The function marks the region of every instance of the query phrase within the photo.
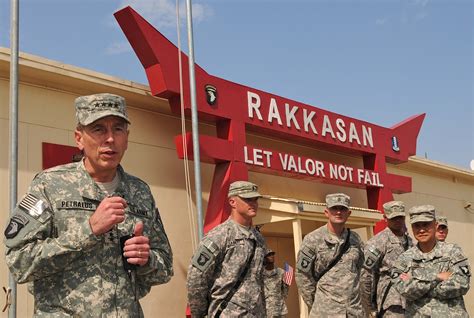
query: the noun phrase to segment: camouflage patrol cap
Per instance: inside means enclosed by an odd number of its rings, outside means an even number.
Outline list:
[[[342,206],[348,208],[349,208],[350,202],[350,197],[347,195],[343,193],[333,193],[335,194],[330,194],[326,195],[326,204],[327,208],[331,208],[335,206]]]
[[[438,226],[443,225],[447,227],[448,227],[448,222],[447,217],[443,216],[437,216],[436,219],[437,223],[438,221]]]
[[[269,248],[266,250],[265,257],[272,255],[276,254],[275,253],[272,249]]]
[[[130,125],[130,122],[126,110],[126,103],[124,98],[117,95],[105,93],[77,97],[75,101],[76,115],[77,122],[82,125],[86,126],[99,119],[109,116],[116,116],[125,119]]]
[[[435,207],[431,205],[419,205],[421,206],[416,206],[412,207],[409,211],[410,219],[410,223],[413,224],[419,222],[430,222],[435,220]]]
[[[258,191],[258,187],[256,184],[246,181],[236,181],[231,184],[229,188],[228,197],[237,196],[244,198],[252,198],[261,197],[261,195]]]
[[[405,216],[405,206],[403,202],[401,201],[390,201],[383,204],[384,213],[388,220],[399,216]]]

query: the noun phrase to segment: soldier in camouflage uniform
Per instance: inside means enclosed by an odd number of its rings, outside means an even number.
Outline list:
[[[418,242],[417,246],[413,247],[401,255],[394,265],[392,272],[392,279],[394,286],[406,300],[406,317],[469,317],[465,307],[463,296],[469,291],[470,269],[469,262],[458,245],[436,241],[435,234],[436,230],[435,209],[431,204],[412,207],[409,212],[414,236]]]
[[[328,219],[328,223],[305,236],[297,258],[296,281],[300,295],[302,296],[310,311],[310,317],[362,317],[364,313],[361,303],[359,288],[360,271],[364,262],[363,244],[357,233],[352,232],[345,228],[345,224],[351,212],[349,209],[350,197],[343,193],[327,194],[325,214]],[[336,262],[338,255],[343,256]],[[331,262],[335,265],[330,266]]]
[[[267,316],[268,317],[286,317],[288,310],[285,301],[288,295],[289,287],[284,281],[283,279],[285,272],[282,268],[275,267],[275,252],[268,248],[265,258],[264,283],[264,288]]]
[[[392,286],[391,281],[391,269],[394,263],[403,252],[413,246],[411,238],[406,234],[405,217],[405,207],[403,202],[399,201],[391,201],[383,204],[384,216],[387,222],[387,228],[382,231],[368,241],[365,246],[365,261],[361,276],[361,280],[362,302],[367,312],[377,312],[379,317],[404,317],[405,300]]]
[[[212,317],[265,317],[265,303],[263,291],[263,262],[266,249],[263,236],[252,226],[252,218],[256,216],[260,194],[256,185],[246,181],[236,181],[231,184],[228,193],[231,214],[228,220],[212,229],[201,241],[188,269],[187,285],[188,291],[188,300],[192,317],[200,318],[205,316]]]
[[[128,119],[124,98],[109,93],[78,97],[75,102],[77,123],[74,139],[85,157],[81,161],[51,168],[36,175],[26,194],[20,201],[5,231],[6,262],[18,283],[29,282],[35,300],[34,317],[143,317],[138,300],[147,294],[153,285],[167,283],[173,274],[171,249],[150,189],[145,182],[125,172],[119,164],[128,144]],[[125,245],[121,253],[121,237]]]
[[[448,221],[446,217],[444,216],[437,216],[436,219],[437,222],[436,237],[438,241],[445,242],[446,239],[449,231],[448,226]]]

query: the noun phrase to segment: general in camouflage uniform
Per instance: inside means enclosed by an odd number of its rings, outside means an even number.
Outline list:
[[[399,259],[395,262],[392,274],[392,279],[394,286],[406,300],[406,317],[469,317],[465,307],[463,296],[469,291],[470,269],[469,262],[458,245],[436,241],[435,235],[436,228],[435,215],[435,208],[430,205],[414,206],[409,212],[414,235],[418,242],[417,246],[413,247],[401,255]]]
[[[289,287],[283,280],[285,272],[283,269],[274,266],[274,258],[275,252],[270,249],[268,249],[265,257],[264,282],[264,289],[267,317],[286,317],[288,310],[285,301],[288,295],[290,285]]]
[[[326,195],[326,201],[327,207],[324,214],[329,218],[326,226],[321,227],[305,236],[297,258],[296,281],[299,292],[310,310],[310,317],[363,317],[364,313],[361,303],[359,288],[360,271],[364,262],[363,244],[359,236],[345,228],[345,224],[351,212],[349,209],[350,199],[347,195],[340,193]],[[342,257],[328,271],[329,265],[343,252]]]
[[[252,219],[257,214],[259,193],[257,185],[244,181],[236,181],[230,185],[228,196],[231,209],[231,214],[228,220],[212,229],[201,241],[189,267],[187,279],[188,299],[192,317],[261,317],[265,317],[265,303],[263,291],[263,262],[266,250],[263,236],[251,225]]]
[[[84,152],[84,160],[52,168],[39,173],[32,182],[27,193],[20,201],[5,231],[6,262],[18,283],[30,282],[29,289],[35,300],[34,317],[143,317],[138,300],[150,291],[151,286],[168,282],[173,274],[171,249],[152,195],[147,184],[141,180],[124,172],[119,164],[127,146],[128,140],[128,121],[124,98],[109,94],[98,94],[76,98],[76,116],[79,124],[75,134],[78,147]],[[122,236],[125,245],[122,254],[119,242]],[[136,268],[125,269],[125,265],[135,265]],[[127,234],[136,236],[127,240]]]
[[[390,201],[383,205],[384,213],[384,217],[387,221],[387,228],[382,231],[368,241],[365,246],[365,261],[361,276],[361,280],[362,300],[367,312],[377,312],[379,317],[404,317],[405,300],[392,286],[391,279],[391,269],[394,263],[402,253],[413,246],[412,240],[406,232],[405,221],[405,207],[403,202],[399,201]]]

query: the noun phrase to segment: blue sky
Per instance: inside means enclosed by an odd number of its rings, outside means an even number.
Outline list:
[[[427,113],[418,141],[418,155],[467,169],[474,156],[474,51],[474,1],[470,0],[310,0],[306,1],[222,0],[206,1],[193,1],[195,54],[196,62],[213,75],[348,116],[389,127],[414,114]],[[20,11],[20,50],[29,53],[138,82],[147,84],[143,69],[113,17],[113,12],[127,5],[131,6],[176,44],[176,2],[167,0],[21,0]],[[9,47],[10,0],[0,0],[0,46]],[[184,4],[181,0],[181,40],[183,49],[187,51]]]

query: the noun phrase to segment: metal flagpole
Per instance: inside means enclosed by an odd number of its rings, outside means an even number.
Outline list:
[[[192,22],[192,9],[191,0],[186,0],[187,16],[187,25],[188,41],[189,55],[188,53],[189,69],[190,92],[191,102],[192,128],[193,151],[194,157],[195,183],[196,202],[198,218],[198,231],[199,239],[202,239],[203,235],[203,223],[202,200],[201,180],[200,159],[199,136],[196,91],[194,59],[193,35]]]
[[[10,126],[10,143],[9,166],[10,211],[10,215],[12,214],[17,202],[18,156],[18,67],[19,45],[19,7],[18,0],[11,0],[11,31],[10,46],[11,50],[10,57]],[[16,318],[17,291],[16,284],[13,275],[9,272],[9,279],[10,297],[11,303],[8,314],[10,318]]]

